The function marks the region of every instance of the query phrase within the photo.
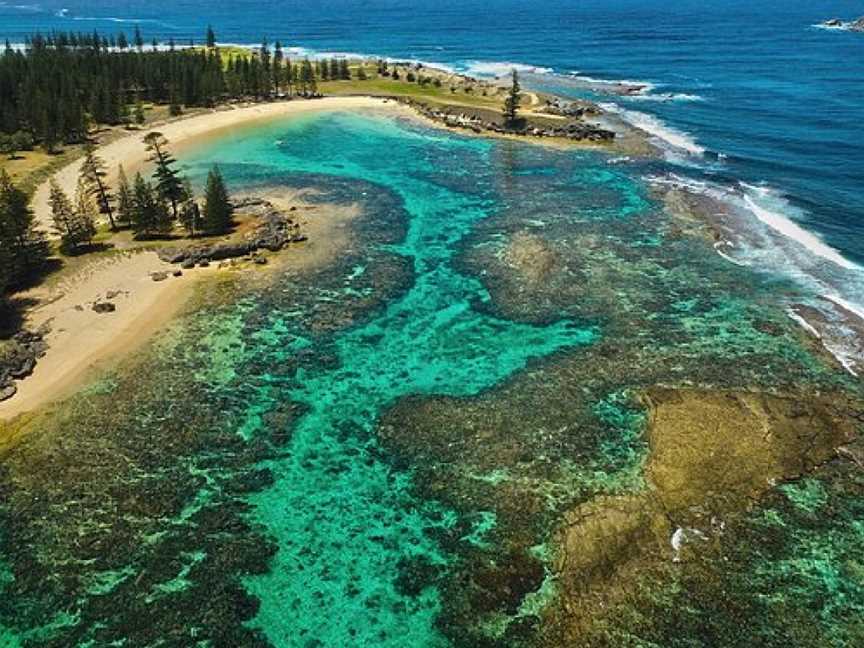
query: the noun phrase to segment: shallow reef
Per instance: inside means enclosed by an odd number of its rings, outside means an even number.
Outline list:
[[[174,326],[141,353],[62,405],[7,425],[2,433],[16,435],[0,466],[0,646],[473,646],[491,647],[736,645],[742,635],[761,645],[854,645],[862,640],[864,585],[860,555],[864,452],[857,437],[864,413],[861,390],[777,305],[777,295],[796,298],[798,286],[727,263],[712,251],[710,231],[647,191],[637,170],[608,166],[603,155],[454,136],[391,117],[342,113],[262,126],[184,157],[187,172],[199,179],[216,158],[229,182],[249,194],[277,187],[323,204],[356,205],[359,214],[332,264],[308,270],[272,264],[254,282],[241,273],[208,285]]]

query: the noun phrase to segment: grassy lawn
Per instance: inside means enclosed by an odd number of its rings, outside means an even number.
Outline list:
[[[0,169],[5,170],[11,177],[14,183],[27,193],[32,194],[41,182],[47,179],[50,175],[75,159],[81,154],[81,146],[67,146],[54,154],[49,154],[40,149],[18,153],[15,159],[10,160],[4,156],[0,161]]]
[[[350,95],[399,96],[422,100],[444,105],[459,105],[499,109],[503,101],[494,95],[482,96],[482,89],[469,93],[457,86],[454,93],[445,80],[440,88],[431,83],[423,85],[402,80],[395,81],[386,77],[377,77],[366,80],[334,81],[319,82],[318,88],[324,95]]]

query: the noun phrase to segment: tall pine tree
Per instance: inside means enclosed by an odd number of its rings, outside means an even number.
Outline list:
[[[202,223],[204,231],[208,234],[213,235],[223,234],[231,228],[233,215],[233,207],[222,174],[215,165],[209,173],[205,190],[205,200]]]
[[[171,222],[167,207],[152,185],[144,180],[139,172],[134,179],[134,207],[132,217],[132,228],[137,238],[148,238],[167,233],[171,231]]]
[[[105,180],[107,174],[104,161],[96,154],[94,145],[88,143],[85,148],[85,155],[81,170],[81,178],[85,183],[87,190],[95,201],[99,212],[107,217],[112,231],[116,231],[117,227],[115,222],[113,209],[114,197]]]
[[[518,74],[515,68],[512,71],[512,79],[511,86],[505,99],[504,107],[503,111],[504,119],[506,125],[512,127],[516,125],[518,121],[518,110],[521,98],[519,81],[518,80]]]
[[[119,222],[125,225],[131,225],[135,207],[133,191],[129,184],[124,168],[121,164],[118,171],[117,206],[117,218]]]
[[[0,170],[0,245],[5,251],[4,255],[8,258],[6,274],[8,278],[8,283],[14,286],[19,284],[32,273],[43,266],[49,254],[49,248],[44,234],[36,230],[35,216],[29,206],[29,199],[26,193],[15,186],[5,170]]]
[[[154,178],[156,182],[156,188],[160,197],[171,205],[173,217],[177,219],[179,215],[179,205],[185,200],[185,193],[182,179],[178,171],[174,167],[176,161],[171,155],[168,149],[168,141],[161,132],[150,132],[144,139],[146,147],[150,154],[149,160],[155,164]]]

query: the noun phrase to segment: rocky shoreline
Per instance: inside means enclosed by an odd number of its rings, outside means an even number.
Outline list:
[[[300,225],[287,213],[277,208],[270,202],[263,199],[250,197],[234,200],[234,211],[257,219],[258,223],[253,230],[245,235],[243,240],[196,244],[182,247],[167,247],[156,251],[159,258],[166,262],[180,265],[182,269],[191,269],[197,266],[206,267],[212,262],[222,261],[237,258],[245,258],[258,263],[266,263],[265,259],[257,253],[262,250],[278,252],[291,243],[299,243],[307,240],[307,236],[300,231]],[[154,281],[166,278],[154,276]],[[296,210],[293,206],[289,212]]]
[[[0,348],[0,403],[13,397],[17,392],[16,382],[24,379],[32,373],[39,358],[44,356],[48,348],[44,338],[47,332],[46,330],[35,331],[21,330]]]
[[[410,99],[393,98],[409,106],[425,117],[450,128],[458,128],[468,130],[478,134],[488,133],[546,138],[568,139],[573,141],[610,142],[616,137],[614,132],[580,120],[586,114],[596,114],[596,109],[573,105],[566,105],[562,102],[548,102],[544,112],[551,115],[570,117],[568,121],[561,126],[548,124],[532,124],[529,120],[515,127],[506,125],[486,114],[487,111],[473,110],[467,107],[452,107],[434,108],[424,103]]]

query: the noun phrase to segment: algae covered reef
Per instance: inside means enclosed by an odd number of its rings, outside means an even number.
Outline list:
[[[644,646],[739,645],[742,635],[763,646],[854,645],[861,640],[864,572],[860,557],[864,457],[857,438],[864,410],[859,388],[778,306],[778,295],[795,298],[797,286],[729,264],[714,253],[696,223],[669,214],[631,170],[608,165],[605,155],[457,137],[388,117],[343,113],[263,126],[183,159],[192,175],[217,158],[228,180],[248,191],[316,189],[321,203],[356,204],[359,214],[332,264],[310,270],[276,266],[256,282],[228,281],[210,286],[194,308],[144,353],[51,412],[13,424],[25,429],[0,463],[0,645],[341,646]]]

